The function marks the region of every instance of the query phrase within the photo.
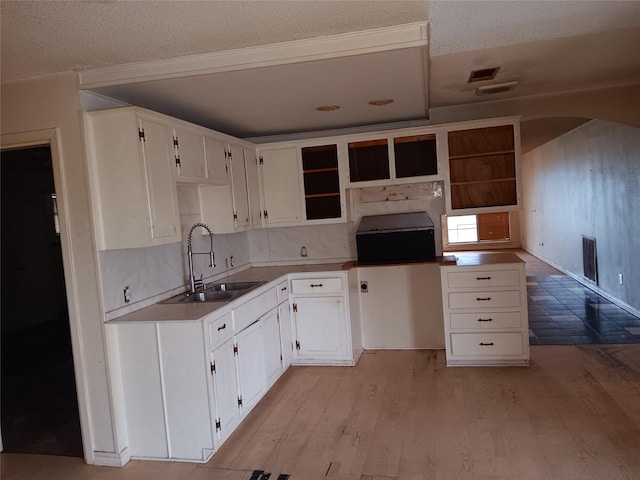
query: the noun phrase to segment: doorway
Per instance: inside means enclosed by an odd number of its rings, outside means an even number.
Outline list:
[[[71,343],[70,330],[60,238],[57,220],[57,200],[55,192],[51,151],[49,146],[3,150],[0,157],[1,177],[1,239],[0,396],[0,425],[4,452],[58,455],[83,457],[82,442]]]

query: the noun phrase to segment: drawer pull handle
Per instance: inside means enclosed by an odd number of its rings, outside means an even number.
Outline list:
[[[486,277],[479,277],[475,278],[479,281],[482,280],[491,280],[492,277],[488,276]]]
[[[483,297],[477,297],[476,300],[479,301],[490,301],[491,299],[491,297],[487,297],[481,298]]]
[[[494,319],[490,318],[486,319],[480,318],[478,318],[477,322],[490,322]]]
[[[310,284],[310,287],[314,288],[315,287],[323,287],[323,284],[319,283],[321,284]]]
[[[226,328],[226,323],[223,324],[217,328],[217,331],[220,331]]]
[[[487,343],[480,342],[479,345],[482,346],[493,346],[494,344],[493,342]]]
[[[287,289],[287,287],[285,286],[281,288],[281,291],[286,291]]]

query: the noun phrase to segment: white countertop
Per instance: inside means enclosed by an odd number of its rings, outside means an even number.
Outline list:
[[[207,315],[222,309],[230,310],[229,304],[243,298],[241,296],[227,302],[190,302],[174,304],[167,304],[157,303],[113,319],[108,321],[107,324],[136,322],[162,321],[199,321]],[[312,264],[276,266],[252,267],[235,274],[217,280],[212,283],[258,281],[271,282],[291,273],[312,272],[341,271],[344,263],[329,263],[327,264]],[[265,289],[266,285],[249,291],[257,294],[261,289]]]

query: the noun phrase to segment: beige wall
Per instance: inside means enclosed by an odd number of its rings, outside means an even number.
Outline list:
[[[599,287],[604,293],[636,310],[640,310],[640,145],[640,128],[598,120],[593,120],[523,156],[524,200],[521,222],[524,232],[524,246],[530,251],[579,278],[583,278],[582,255],[582,234],[596,238],[599,279]],[[623,285],[619,285],[618,274],[623,274]]]
[[[96,258],[94,247],[80,113],[81,108],[76,76],[73,72],[44,78],[2,85],[1,98],[2,142],[3,146],[52,140],[55,184],[62,223],[61,235],[76,377],[86,461],[90,463],[110,464],[119,458],[119,449],[112,422],[106,359],[104,350],[103,331]]]

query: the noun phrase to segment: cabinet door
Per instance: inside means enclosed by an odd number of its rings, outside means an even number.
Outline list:
[[[262,176],[265,214],[264,219],[266,225],[272,225],[301,222],[303,220],[300,181],[300,170],[298,156],[296,147],[277,150],[268,150],[261,153],[262,165]]]
[[[231,183],[231,175],[226,147],[225,143],[215,138],[205,136],[204,139],[205,154],[206,160],[206,175],[209,182],[217,184],[230,185]]]
[[[278,313],[280,332],[282,359],[283,369],[286,370],[291,364],[294,353],[293,330],[292,332],[291,316],[290,303],[287,301],[278,306]]]
[[[257,156],[255,149],[245,148],[244,153],[249,204],[250,218],[250,226],[261,226],[261,213],[260,190]]]
[[[343,297],[295,297],[293,303],[293,307],[296,335],[296,357],[304,359],[344,359],[348,357],[349,351],[347,340],[346,322]]]
[[[142,144],[147,182],[146,186],[149,204],[151,237],[154,241],[174,237],[179,241],[179,223],[176,188],[171,173],[171,168],[175,161],[172,131],[166,126],[147,119],[140,119],[140,125],[144,132],[144,140]]]
[[[305,203],[306,219],[311,220],[335,218],[342,218],[337,144],[306,147],[301,149]]]
[[[266,377],[264,363],[264,356],[262,322],[257,321],[236,335],[237,357],[239,388],[243,415],[249,412],[261,397],[266,390]]]
[[[198,196],[200,204],[201,220],[211,228],[215,234],[234,233],[235,229],[232,189],[230,185],[198,185]]]
[[[166,426],[170,458],[185,459],[205,459],[203,450],[213,450],[212,419],[210,415],[209,395],[207,389],[206,355],[202,343],[202,328],[199,323],[191,322],[187,324],[173,322],[157,323],[157,335],[159,346],[161,374],[162,378],[164,407],[166,414]]]
[[[278,309],[274,309],[261,318],[262,324],[264,347],[264,363],[266,372],[267,384],[268,386],[272,385],[282,372],[282,357],[280,331],[280,327],[278,313]]]
[[[217,448],[230,435],[239,423],[240,415],[238,385],[238,379],[234,349],[234,339],[230,339],[211,353],[211,362],[212,392],[215,402],[214,423],[217,422],[213,427],[216,433],[215,437]]]
[[[206,179],[205,162],[205,154],[204,149],[203,136],[195,134],[179,129],[174,129],[174,135],[177,144],[176,151],[178,160],[176,161],[178,174],[178,182],[181,177],[200,179]]]
[[[236,217],[236,227],[245,227],[249,225],[250,219],[248,197],[246,177],[246,169],[244,155],[244,150],[241,146],[235,145],[230,145],[229,149],[231,157],[231,168],[233,192],[234,204],[234,214]]]

